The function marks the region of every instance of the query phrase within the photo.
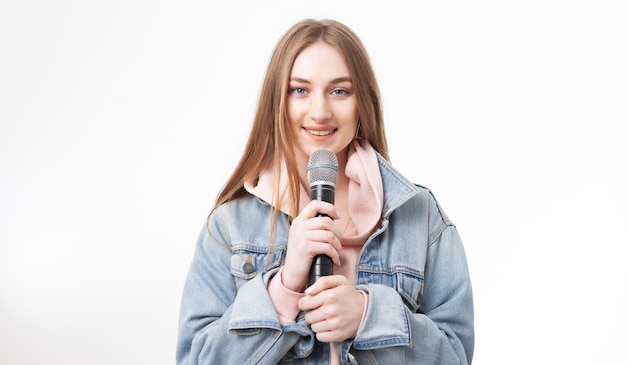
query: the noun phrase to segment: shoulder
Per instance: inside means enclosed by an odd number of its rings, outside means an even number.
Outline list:
[[[437,219],[447,224],[451,224],[449,219],[440,205],[433,192],[430,188],[414,182],[405,176],[387,161],[379,156],[379,166],[384,188],[385,209],[388,214],[399,208],[408,206],[412,209],[416,209],[419,214],[428,213],[432,219]]]
[[[215,208],[213,215],[220,217],[227,217],[238,216],[242,214],[250,214],[259,211],[267,210],[271,209],[271,206],[262,200],[250,194],[245,196],[226,202]]]
[[[388,162],[382,159],[379,162],[384,188],[384,215],[388,216],[392,214],[396,215],[396,220],[398,220],[398,216],[402,216],[404,221],[413,226],[421,226],[436,236],[448,227],[453,226],[453,224],[437,199],[434,192],[430,188],[418,183],[416,183],[407,178]]]
[[[212,230],[228,230],[234,226],[238,226],[243,222],[251,223],[256,222],[262,217],[272,215],[267,213],[271,210],[271,207],[260,199],[251,195],[247,195],[242,197],[226,202],[214,208],[208,217],[208,227]]]
[[[432,215],[431,218],[442,222],[447,225],[452,225],[452,223],[448,216],[445,212],[432,190],[422,185],[414,184],[416,188],[420,191],[420,197],[423,201],[428,206],[430,214]]]
[[[427,221],[432,228],[436,226],[452,226],[453,224],[436,197],[432,190],[425,186],[418,184],[412,184],[414,191],[406,200],[395,209],[398,212],[409,215],[420,221]]]

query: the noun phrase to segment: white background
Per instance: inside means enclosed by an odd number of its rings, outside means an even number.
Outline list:
[[[431,188],[460,231],[465,244],[475,292],[476,326],[475,364],[624,364],[626,319],[625,210],[624,144],[626,115],[626,7],[622,1],[445,1],[408,3],[353,1],[230,1],[226,2],[135,0],[84,1],[0,0],[0,364],[173,364],[181,290],[197,236],[218,191],[239,158],[248,133],[264,71],[273,45],[288,27],[302,18],[336,18],[354,29],[369,50],[382,89],[392,161],[410,179]]]

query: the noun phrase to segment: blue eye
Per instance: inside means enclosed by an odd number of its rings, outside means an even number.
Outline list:
[[[290,90],[295,93],[301,95],[306,93],[306,89],[304,88],[299,87],[295,87]]]
[[[332,93],[337,96],[344,96],[348,95],[348,91],[344,89],[334,89]]]

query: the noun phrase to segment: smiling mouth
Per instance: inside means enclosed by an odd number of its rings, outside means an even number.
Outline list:
[[[308,133],[317,136],[326,136],[331,134],[336,130],[332,129],[334,130],[307,130]]]

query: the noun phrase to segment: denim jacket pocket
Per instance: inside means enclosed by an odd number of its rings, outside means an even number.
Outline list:
[[[405,304],[413,313],[417,312],[420,306],[422,292],[424,279],[422,274],[413,270],[409,272],[396,272],[396,289]]]
[[[266,246],[260,246],[242,243],[232,245],[232,254],[230,260],[230,273],[234,276],[237,287],[240,288],[244,283],[253,278],[262,272],[268,271],[281,265],[285,252],[286,247],[274,247],[270,252]]]
[[[360,284],[381,284],[393,288],[400,296],[407,307],[413,312],[417,312],[420,306],[424,280],[423,274],[419,271],[405,266],[395,266],[391,268],[371,267],[371,266],[360,273],[359,278]]]

